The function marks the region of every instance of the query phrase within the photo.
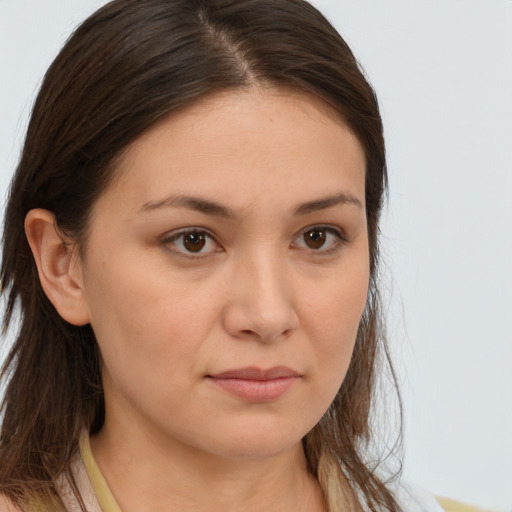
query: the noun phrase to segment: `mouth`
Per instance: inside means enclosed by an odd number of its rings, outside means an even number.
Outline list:
[[[247,401],[254,403],[261,403],[275,400],[288,391],[300,378],[300,374],[292,369],[283,366],[279,366],[268,369],[262,369],[255,367],[249,367],[230,370],[216,374],[208,375],[207,378],[214,385],[231,394],[235,395]]]

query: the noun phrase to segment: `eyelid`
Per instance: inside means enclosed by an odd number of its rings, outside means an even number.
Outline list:
[[[174,230],[164,235],[161,239],[161,244],[166,250],[179,257],[190,260],[206,258],[218,252],[224,252],[224,249],[218,241],[216,236],[208,229],[203,227],[187,226],[187,227]],[[327,224],[314,224],[305,227],[295,234],[291,244],[292,248],[306,251],[315,256],[326,256],[338,252],[348,241],[343,229],[338,226]],[[193,253],[185,250],[181,250],[171,244],[181,237],[191,233],[198,233],[205,236],[215,243],[217,249],[209,251]],[[297,246],[296,241],[306,233],[313,230],[322,230],[337,238],[333,247],[315,249],[308,247]]]
[[[348,243],[348,239],[345,234],[344,230],[337,226],[326,224],[314,224],[301,229],[295,236],[292,243],[292,247],[297,239],[309,231],[316,230],[323,230],[337,238],[336,244],[332,247],[325,249],[320,248],[318,249],[314,249],[306,247],[295,247],[295,248],[308,251],[314,256],[323,256],[332,254],[339,251],[342,247],[344,245]]]
[[[223,252],[222,246],[218,241],[214,234],[204,227],[199,227],[191,226],[189,227],[177,229],[167,233],[161,238],[161,244],[167,250],[173,254],[186,259],[199,259],[207,257],[218,252]],[[213,241],[216,245],[217,249],[213,251],[195,253],[177,249],[177,248],[171,246],[171,242],[178,240],[182,236],[184,236],[191,233],[198,233],[204,235]]]

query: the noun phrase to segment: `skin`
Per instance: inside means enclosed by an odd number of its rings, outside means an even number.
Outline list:
[[[346,374],[367,295],[369,273],[365,197],[365,158],[360,143],[338,114],[317,97],[285,89],[258,88],[212,95],[169,116],[130,145],[120,161],[115,178],[93,207],[85,256],[70,251],[56,234],[51,213],[34,209],[27,218],[27,235],[34,251],[44,289],[62,316],[74,324],[91,323],[101,349],[106,407],[105,427],[90,441],[97,461],[123,511],[239,511],[326,510],[318,484],[308,470],[301,440],[329,407]],[[272,400],[248,400],[219,387],[209,376],[232,369],[250,366],[265,369],[283,365],[298,373],[288,390]],[[187,228],[206,233],[204,247],[198,254],[188,250],[180,233]],[[220,205],[232,218],[203,203],[176,201],[176,197],[192,196]],[[321,247],[312,247],[307,236],[320,237]]]

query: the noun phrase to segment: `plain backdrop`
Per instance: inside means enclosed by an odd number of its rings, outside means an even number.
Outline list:
[[[385,270],[385,301],[389,309],[389,330],[404,395],[406,428],[404,474],[432,492],[506,511],[512,510],[512,59],[512,0],[319,0],[314,3],[324,11],[351,46],[378,93],[385,124],[389,162],[390,194],[382,228]],[[34,94],[46,69],[75,25],[106,1],[97,0],[0,0],[0,194],[3,199],[18,156]]]

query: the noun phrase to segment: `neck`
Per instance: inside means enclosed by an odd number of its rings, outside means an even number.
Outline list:
[[[125,425],[106,423],[101,432],[91,440],[91,447],[96,460],[123,512],[150,510],[157,512],[173,510],[201,512],[234,511],[254,512],[263,510],[270,512],[286,510],[320,512],[326,510],[321,489],[315,477],[310,472],[301,442],[276,456],[261,458],[229,458],[201,451],[155,432],[139,432]]]

